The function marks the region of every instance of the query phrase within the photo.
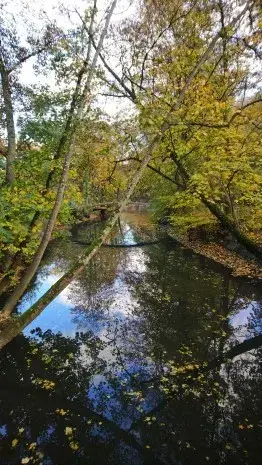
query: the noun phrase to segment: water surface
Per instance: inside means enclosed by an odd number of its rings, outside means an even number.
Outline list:
[[[119,465],[161,464],[188,465],[208,464],[257,465],[261,463],[262,445],[262,390],[262,351],[260,347],[243,353],[222,363],[210,363],[245,340],[254,338],[261,333],[262,288],[249,281],[233,279],[224,268],[183,248],[165,237],[164,233],[156,232],[145,215],[126,214],[122,217],[120,226],[110,240],[111,247],[103,247],[86,271],[53,301],[36,320],[1,353],[0,463],[7,465],[25,463],[52,465],[62,464]],[[51,245],[34,284],[19,306],[19,311],[23,312],[63,274],[84,247],[102,227],[98,225],[77,227],[71,240],[59,240]],[[144,244],[136,247],[125,247],[129,245]]]

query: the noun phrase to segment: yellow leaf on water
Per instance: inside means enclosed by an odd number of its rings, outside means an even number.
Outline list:
[[[29,446],[29,450],[32,450],[36,448],[36,443],[31,443]]]
[[[73,431],[72,427],[66,427],[65,430],[65,434],[68,435],[72,435]]]
[[[76,442],[71,441],[69,444],[72,450],[76,450],[75,451],[79,449],[79,444]]]

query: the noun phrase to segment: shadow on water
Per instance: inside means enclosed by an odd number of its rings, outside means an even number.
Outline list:
[[[125,245],[162,240],[154,245],[139,247],[110,247],[102,249],[83,274],[58,296],[30,326],[1,352],[0,464],[9,465],[23,463],[53,465],[61,464],[120,465],[160,464],[189,465],[208,464],[259,465],[262,451],[262,390],[262,348],[251,344],[262,331],[262,290],[254,284],[232,278],[225,269],[170,242],[150,224],[147,218],[141,215],[128,214],[121,219],[121,227],[110,240],[111,245]],[[83,226],[76,231],[72,241],[58,241],[51,245],[37,279],[19,307],[20,312],[25,310],[63,274],[83,248],[78,242],[89,242],[101,226]],[[221,356],[239,345],[240,349],[222,361]],[[241,343],[249,338],[251,347],[242,350]]]

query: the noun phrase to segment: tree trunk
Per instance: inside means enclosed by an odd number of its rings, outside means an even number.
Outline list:
[[[216,204],[206,199],[204,195],[200,195],[201,201],[218,220],[224,229],[228,230],[241,246],[242,246],[249,252],[262,261],[262,252],[255,242],[250,239],[243,231],[239,230],[235,223],[226,216],[219,208]]]
[[[216,203],[207,199],[203,194],[198,194],[202,202],[208,209],[217,219],[223,228],[231,233],[231,234],[242,247],[243,247],[250,253],[260,260],[262,260],[262,251],[256,243],[251,239],[241,230],[239,228],[236,223],[229,218],[225,213],[223,213]]]
[[[54,226],[62,203],[67,180],[69,171],[72,152],[73,141],[72,140],[65,158],[65,161],[62,175],[56,197],[55,203],[48,222],[43,236],[40,244],[36,252],[32,261],[26,271],[20,282],[16,287],[5,305],[3,309],[3,315],[7,317],[11,314],[18,301],[30,283],[40,263],[51,237]]]
[[[0,57],[0,70],[2,86],[4,105],[6,121],[6,125],[8,140],[8,146],[6,154],[6,183],[11,184],[15,178],[14,163],[16,155],[16,139],[14,118],[14,114],[12,100],[11,88],[9,79],[9,73],[5,70],[4,63]]]
[[[250,239],[244,232],[240,230],[234,222],[225,214],[219,208],[216,203],[207,199],[204,195],[197,192],[197,189],[194,190],[198,193],[198,195],[202,202],[208,209],[218,220],[224,229],[230,232],[232,236],[236,239],[238,243],[260,260],[262,259],[262,252],[255,242]],[[183,163],[177,156],[175,152],[172,152],[170,155],[171,159],[173,160],[180,172],[183,178],[186,187],[188,186],[190,179],[190,175],[187,170]],[[173,184],[176,184],[175,180]]]

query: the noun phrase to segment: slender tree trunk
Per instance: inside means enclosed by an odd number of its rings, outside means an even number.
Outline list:
[[[15,179],[15,173],[14,164],[16,156],[16,137],[14,117],[14,113],[12,101],[12,95],[10,81],[10,73],[6,70],[4,62],[0,55],[0,71],[5,114],[7,135],[8,144],[6,154],[5,152],[6,164],[6,173],[5,180],[7,185],[11,185]],[[4,265],[2,269],[6,272],[12,264],[12,258],[7,250],[4,255]]]
[[[88,49],[87,58],[79,74],[75,92],[73,98],[71,107],[75,108],[77,105],[77,98],[80,93],[82,79],[86,72],[88,65],[90,66],[83,92],[82,93],[78,108],[76,118],[70,112],[70,117],[73,122],[69,127],[69,147],[65,156],[64,166],[56,197],[55,203],[47,224],[41,241],[32,261],[26,271],[20,282],[16,287],[4,307],[2,314],[6,317],[10,316],[20,298],[27,288],[35,274],[41,261],[47,246],[50,240],[55,223],[62,204],[68,176],[73,149],[76,127],[81,118],[86,101],[87,96],[90,96],[90,89],[91,83],[97,63],[97,60],[105,38],[111,18],[117,2],[117,0],[114,0],[108,13],[103,30],[100,37],[99,44],[92,61],[91,66],[88,61],[90,57],[90,46]],[[63,144],[60,144],[62,149],[66,143],[66,136]],[[91,19],[91,25],[93,22]]]
[[[16,138],[14,118],[14,113],[12,101],[12,96],[10,82],[10,77],[9,73],[5,70],[4,63],[0,57],[0,70],[3,96],[5,113],[6,121],[6,125],[8,140],[8,146],[6,154],[6,183],[11,184],[15,178],[14,163],[16,155]]]
[[[16,287],[7,302],[3,309],[3,313],[6,317],[11,314],[18,301],[30,283],[40,263],[51,237],[52,232],[62,203],[67,180],[69,171],[73,145],[73,141],[72,140],[65,158],[65,161],[62,175],[56,197],[55,203],[48,222],[42,239],[32,261],[26,271],[20,282]]]
[[[241,227],[239,223],[238,217],[235,209],[234,202],[231,192],[231,190],[228,186],[227,191],[227,195],[228,201],[230,208],[232,218],[235,224],[240,231]]]

